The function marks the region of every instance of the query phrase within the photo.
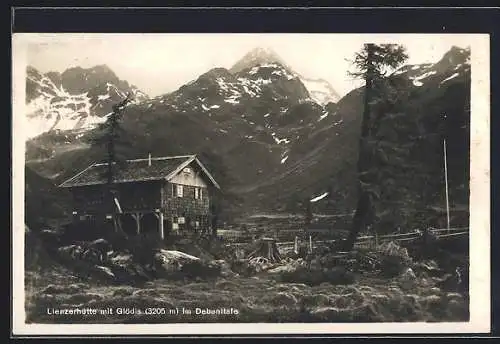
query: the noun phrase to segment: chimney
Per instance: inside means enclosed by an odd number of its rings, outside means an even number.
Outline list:
[[[148,158],[148,166],[151,166],[151,153],[149,153]]]

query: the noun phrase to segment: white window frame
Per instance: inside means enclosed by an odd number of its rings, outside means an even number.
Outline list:
[[[180,184],[176,184],[176,197],[182,198],[183,196],[183,185]]]

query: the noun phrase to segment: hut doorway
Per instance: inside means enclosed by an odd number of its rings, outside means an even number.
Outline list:
[[[137,235],[137,225],[136,221],[132,215],[130,214],[125,214],[121,216],[121,223],[123,231],[129,236],[133,236]]]
[[[145,236],[158,235],[159,233],[159,224],[158,219],[154,213],[148,213],[143,216],[141,223],[141,234],[144,234]]]

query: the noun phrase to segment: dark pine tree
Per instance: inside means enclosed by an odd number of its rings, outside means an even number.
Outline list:
[[[398,67],[405,62],[408,57],[403,46],[394,44],[383,44],[379,45],[370,43],[364,45],[363,49],[355,55],[353,64],[357,71],[348,74],[355,77],[365,79],[364,98],[364,103],[361,132],[359,143],[359,153],[357,166],[358,180],[358,200],[349,235],[344,246],[344,250],[348,251],[352,249],[359,233],[369,225],[373,214],[373,207],[372,200],[374,193],[370,186],[377,182],[373,180],[373,174],[369,172],[373,162],[373,149],[371,141],[372,129],[377,127],[372,114],[372,108],[384,100],[383,88],[381,85],[385,84],[386,73]],[[376,120],[381,120],[377,115]]]
[[[107,167],[104,173],[107,183],[107,191],[105,197],[106,207],[111,213],[114,230],[122,232],[118,214],[120,210],[118,207],[119,201],[119,195],[115,183],[115,176],[118,170],[126,161],[124,157],[117,150],[118,145],[126,143],[123,139],[124,135],[123,129],[120,125],[120,121],[122,117],[122,113],[126,106],[132,99],[129,93],[126,98],[113,106],[113,111],[107,117],[106,121],[99,126],[98,134],[92,139],[92,144],[98,146],[105,146],[106,156],[106,161]]]

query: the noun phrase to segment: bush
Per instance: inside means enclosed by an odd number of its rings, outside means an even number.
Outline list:
[[[380,264],[382,275],[389,278],[395,277],[399,275],[399,274],[403,272],[406,266],[405,262],[399,256],[393,255],[385,255],[380,258]]]
[[[402,273],[404,269],[412,265],[412,260],[408,253],[407,249],[402,247],[396,242],[389,242],[381,245],[378,249],[380,255],[379,259],[380,263],[380,268],[384,276],[389,278],[394,277]]]

